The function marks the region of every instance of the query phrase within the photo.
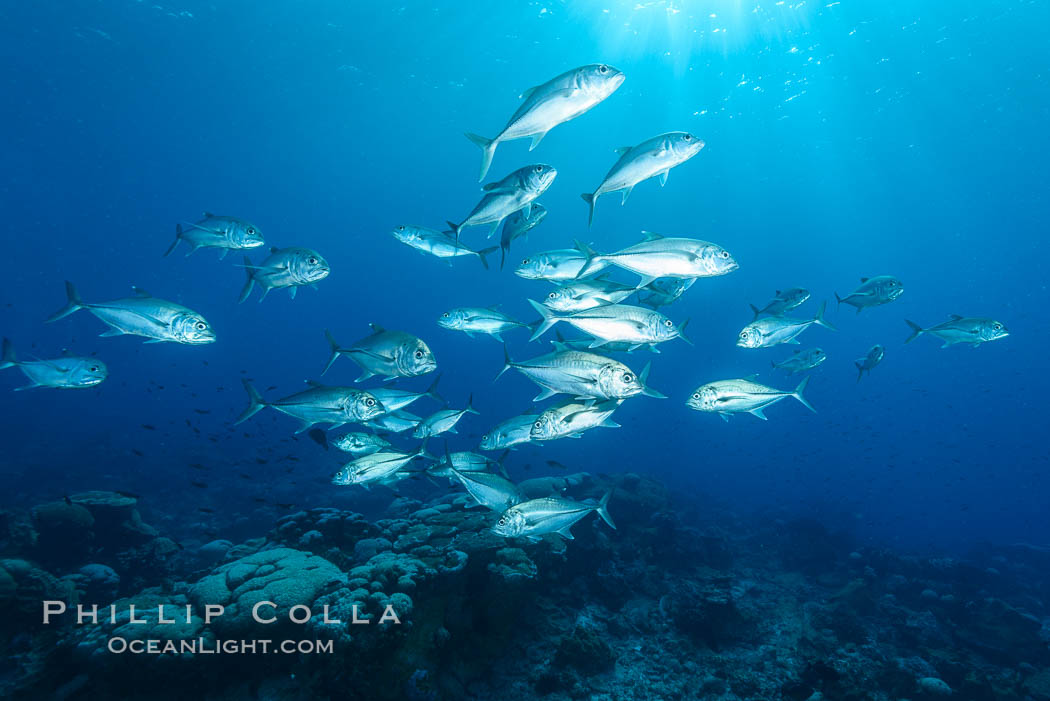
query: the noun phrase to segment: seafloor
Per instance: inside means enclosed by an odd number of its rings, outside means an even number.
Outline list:
[[[592,516],[575,526],[573,542],[551,534],[537,543],[504,541],[489,532],[493,514],[465,507],[466,497],[456,492],[426,503],[398,498],[380,520],[328,507],[284,515],[267,534],[242,542],[181,543],[143,522],[136,498],[108,492],[89,492],[32,508],[0,511],[1,697],[16,699],[523,699],[830,699],[1050,699],[1050,614],[1046,607],[1050,552],[1027,545],[975,547],[965,558],[922,558],[859,545],[814,521],[738,515],[714,505],[686,514],[676,509],[663,485],[632,473],[609,479],[582,474],[524,482],[526,494],[560,492],[579,499],[598,497],[612,485],[615,532]],[[146,639],[333,639],[332,654],[137,655],[106,652],[112,636]],[[41,599],[107,604],[119,599],[117,622],[77,626],[72,615],[42,626]],[[246,610],[259,600],[310,605],[316,620],[304,625],[254,623]],[[197,607],[190,624],[157,625],[156,604]],[[390,603],[403,624],[349,625],[353,604],[374,619]],[[227,614],[206,626],[200,618],[205,603],[224,603]],[[128,624],[128,605],[134,603],[147,624]],[[340,626],[317,621],[325,603]]]

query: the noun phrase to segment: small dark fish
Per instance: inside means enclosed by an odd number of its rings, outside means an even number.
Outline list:
[[[131,452],[135,455],[139,457],[144,457],[145,455],[143,452],[137,449],[132,449]]]
[[[567,470],[568,468],[567,466],[557,461],[553,460],[547,460],[546,463],[548,466]]]
[[[318,428],[314,428],[308,432],[308,436],[318,444],[322,446],[325,450],[329,450],[329,447],[327,437],[324,431]]]
[[[212,413],[209,411],[211,410],[198,409],[194,409],[195,413],[204,415]]]
[[[203,489],[208,488],[208,484],[206,482],[198,481],[191,481],[191,484],[193,487]]]
[[[204,507],[200,507],[197,509],[201,512],[210,514],[214,513],[214,510],[210,508]]]

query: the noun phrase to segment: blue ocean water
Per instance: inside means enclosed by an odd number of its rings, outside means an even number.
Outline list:
[[[319,376],[328,354],[324,328],[345,344],[367,335],[370,322],[420,335],[438,357],[442,393],[457,408],[472,395],[480,416],[467,418],[449,447],[466,450],[494,424],[529,407],[536,388],[515,373],[491,383],[503,363],[499,343],[440,329],[435,318],[452,307],[495,304],[522,321],[536,318],[526,300],[547,294],[549,284],[516,278],[508,269],[518,258],[580,239],[605,252],[634,243],[643,229],[710,240],[731,250],[741,269],[699,282],[666,312],[677,324],[688,318],[693,346],[672,340],[656,355],[620,356],[637,370],[652,359],[651,383],[670,399],[632,398],[615,415],[624,427],[517,451],[506,463],[515,479],[557,472],[546,460],[593,472],[638,472],[667,482],[686,508],[701,493],[746,514],[759,509],[810,517],[853,531],[861,541],[953,550],[981,541],[1046,543],[1045,361],[1048,105],[1045,3],[678,2],[357,3],[161,2],[10,3],[0,7],[4,245],[0,327],[21,355],[96,354],[110,366],[110,379],[93,390],[8,393],[1,427],[5,503],[34,503],[84,489],[128,490],[163,508],[173,531],[206,524],[222,535],[273,521],[276,503],[378,509],[390,496],[329,485],[340,458],[300,435],[293,420],[269,411],[233,429],[246,401],[240,379],[250,377],[270,397],[292,393]],[[558,167],[556,183],[539,200],[551,213],[525,242],[515,241],[507,271],[422,257],[389,236],[399,223],[440,228],[465,217],[478,199],[478,151],[461,132],[494,136],[517,106],[519,93],[572,67],[601,61],[625,72],[624,86],[591,112],[553,130],[533,153],[522,140],[499,146],[489,179],[537,161]],[[814,292],[800,316],[826,300],[837,332],[809,328],[802,341],[829,353],[806,391],[817,415],[789,400],[769,409],[767,423],[745,414],[726,423],[683,405],[697,384],[758,372],[763,382],[789,390],[796,380],[769,368],[791,351],[737,349],[736,334],[775,291],[793,285]],[[212,250],[163,258],[177,222],[196,221],[204,210],[245,218],[259,226],[269,245],[314,247],[332,264],[332,276],[292,300],[282,291],[237,305],[245,274],[237,254],[220,261]],[[219,335],[215,345],[193,347],[96,337],[105,327],[84,311],[48,326],[42,320],[63,305],[66,278],[91,302],[124,297],[133,284],[204,313]],[[616,158],[612,150],[670,130],[688,130],[707,142],[699,156],[672,171],[665,187],[645,181],[622,208],[615,194],[602,198],[591,230],[578,193],[592,191]],[[954,314],[1000,319],[1012,335],[992,344],[946,348],[926,337],[904,347],[908,318],[928,327]],[[866,275],[900,276],[907,290],[898,301],[860,314],[834,304]],[[858,384],[853,361],[877,342],[887,347],[884,362]],[[535,356],[549,348],[520,329],[506,334],[514,358]],[[359,370],[343,358],[323,380],[351,384]],[[480,227],[464,232],[468,246],[489,246]],[[15,369],[1,375],[5,390],[24,383]],[[400,384],[424,389],[427,376]],[[204,484],[194,462],[211,468]]]

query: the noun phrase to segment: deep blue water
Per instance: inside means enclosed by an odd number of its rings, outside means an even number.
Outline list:
[[[499,343],[440,329],[434,319],[452,306],[496,304],[525,321],[535,317],[527,303],[549,287],[464,260],[451,267],[399,245],[387,232],[400,223],[435,227],[464,218],[476,201],[479,152],[461,133],[495,134],[514,110],[522,90],[577,65],[605,61],[626,73],[625,85],[589,114],[553,130],[532,154],[523,140],[499,146],[489,179],[535,161],[556,165],[560,175],[541,200],[551,215],[511,256],[567,246],[578,237],[605,251],[634,243],[642,229],[710,240],[730,249],[742,267],[728,276],[701,280],[667,312],[676,323],[688,318],[695,347],[676,341],[626,359],[636,370],[653,358],[652,384],[670,399],[631,399],[615,415],[624,428],[518,451],[507,464],[517,479],[549,472],[548,458],[578,470],[651,473],[677,487],[686,506],[701,492],[747,511],[770,507],[847,526],[863,538],[915,547],[963,548],[978,540],[1047,542],[1046,361],[1046,235],[1049,179],[1047,5],[1039,2],[865,3],[531,2],[494,7],[471,4],[79,1],[0,5],[3,252],[0,328],[23,354],[96,353],[110,366],[110,378],[96,390],[7,393],[0,436],[4,501],[29,503],[86,488],[133,490],[161,511],[198,521],[198,505],[216,509],[215,525],[272,521],[272,508],[252,498],[312,505],[387,499],[327,484],[340,461],[304,437],[291,443],[294,420],[268,411],[232,431],[229,425],[245,405],[242,375],[280,397],[319,375],[327,356],[324,328],[346,344],[367,334],[368,322],[416,333],[434,349],[442,374],[442,393],[457,407],[472,393],[481,417],[468,417],[450,447],[467,450],[489,427],[529,406],[536,388],[515,373],[491,384],[503,361]],[[800,316],[826,298],[837,332],[810,328],[802,339],[829,352],[807,391],[818,415],[789,400],[769,409],[767,423],[745,414],[728,422],[688,410],[683,402],[699,383],[760,372],[762,382],[789,389],[796,381],[768,368],[787,351],[735,348],[736,333],[777,288],[805,286],[815,294]],[[162,258],[178,221],[195,221],[203,210],[242,217],[260,226],[269,245],[315,247],[334,269],[318,289],[236,304],[245,275],[236,254],[219,261],[214,251]],[[133,284],[204,313],[220,335],[213,346],[144,345],[136,338],[98,338],[103,324],[85,312],[47,326],[42,319],[64,304],[64,279],[73,280],[89,303],[124,296]],[[590,232],[579,193],[593,190],[615,158],[612,149],[670,130],[689,130],[708,144],[696,158],[671,172],[666,188],[646,181],[622,208],[615,194],[601,199]],[[944,349],[927,337],[905,347],[906,318],[932,326],[952,313],[997,318],[1011,329],[1005,341]],[[907,290],[897,302],[857,315],[833,300],[877,273],[900,276]],[[853,361],[876,342],[888,347],[883,364],[857,384]],[[549,347],[513,330],[507,337],[515,358],[539,354]],[[324,380],[351,383],[358,368],[342,358]],[[207,490],[191,486],[201,461],[212,466]],[[16,370],[0,375],[5,390],[24,383]],[[465,233],[469,245],[484,245],[481,228]]]

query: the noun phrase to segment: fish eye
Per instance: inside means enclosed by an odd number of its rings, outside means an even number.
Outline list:
[[[537,165],[534,170],[535,170],[536,173],[542,173],[543,171],[543,166],[541,165]]]
[[[551,292],[550,294],[549,292],[549,298],[552,299],[556,299],[557,296],[555,292]]]
[[[317,259],[314,257],[310,257],[308,260],[309,264],[314,265],[318,263]]]
[[[728,251],[723,250],[721,253],[721,257],[724,259],[729,259],[730,255]]]
[[[96,372],[100,369],[96,366],[92,366],[88,368],[90,372]]]
[[[402,225],[398,227],[399,232],[400,231],[404,231],[406,226]]]
[[[534,424],[534,427],[538,429],[542,427],[542,423],[540,421],[536,421]]]
[[[746,331],[744,331],[739,334],[739,338],[743,339],[747,337],[747,335]]]
[[[622,378],[625,383],[629,383],[633,381],[634,379],[633,375],[630,373],[624,373]]]
[[[443,318],[447,318],[451,315],[447,312],[443,314]]]
[[[667,319],[664,321],[664,325],[668,327],[672,327],[673,326],[673,322],[671,320]]]
[[[416,350],[414,355],[416,359],[421,359],[425,356],[422,350]]]
[[[375,405],[376,401],[374,398],[367,398],[366,401],[366,405],[370,407]]]
[[[256,232],[254,228],[255,227],[248,227],[246,233],[249,235],[254,235]]]
[[[206,325],[203,321],[198,321],[195,325],[195,329],[202,331],[206,329]]]
[[[997,330],[1001,330],[1002,326],[1000,323],[996,323],[993,325],[993,329],[999,331]]]
[[[691,397],[695,400],[699,400],[701,397],[700,393],[694,393]]]
[[[689,141],[692,139],[692,135],[687,133],[683,136],[683,140],[688,142]]]
[[[603,64],[598,67],[599,72],[603,74],[608,72],[608,67]]]
[[[522,265],[528,265],[530,262],[530,260],[526,258],[522,261]]]
[[[500,518],[498,522],[499,525],[501,526],[506,525],[506,519],[502,518]]]

